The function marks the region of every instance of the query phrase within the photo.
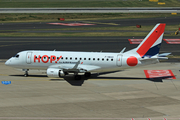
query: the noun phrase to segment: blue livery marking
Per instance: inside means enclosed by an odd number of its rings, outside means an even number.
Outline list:
[[[146,57],[147,56],[153,56],[159,53],[160,48],[161,44],[161,43],[149,49],[146,53],[142,58]]]

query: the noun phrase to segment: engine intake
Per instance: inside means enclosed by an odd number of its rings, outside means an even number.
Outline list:
[[[50,77],[55,77],[56,78],[65,76],[65,72],[64,74],[63,70],[59,69],[52,68],[48,68],[47,71],[47,76]]]

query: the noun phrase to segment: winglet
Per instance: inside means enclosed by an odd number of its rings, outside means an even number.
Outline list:
[[[77,69],[78,65],[80,64],[80,60],[79,60],[72,69]]]

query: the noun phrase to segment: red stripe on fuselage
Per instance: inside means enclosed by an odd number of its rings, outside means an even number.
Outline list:
[[[141,46],[137,51],[137,52],[141,57],[144,56],[151,47],[156,41],[164,32],[165,26],[167,24],[160,24],[152,33]]]

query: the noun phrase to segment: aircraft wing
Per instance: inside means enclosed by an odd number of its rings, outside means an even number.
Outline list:
[[[99,66],[91,65],[87,65],[79,64],[79,62],[75,63],[77,64],[58,64],[50,66],[49,67],[49,68],[60,69],[64,71],[65,72],[71,72],[75,73],[75,72],[79,73],[79,72],[83,73],[88,71],[92,71],[101,68]]]

